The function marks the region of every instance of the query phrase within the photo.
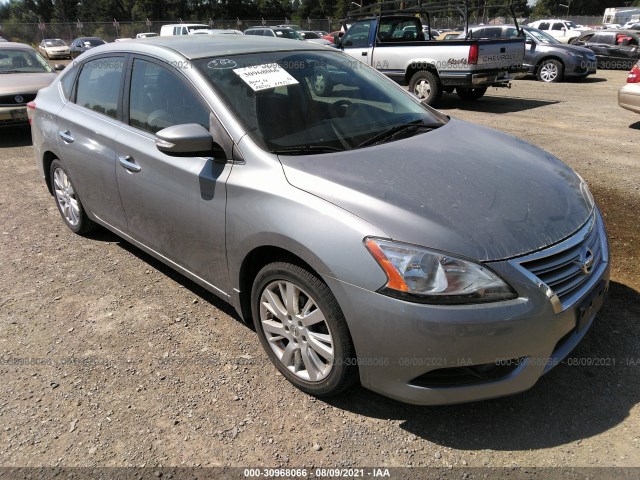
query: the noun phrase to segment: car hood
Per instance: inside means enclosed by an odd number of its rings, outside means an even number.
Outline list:
[[[21,94],[35,92],[42,88],[47,87],[56,78],[57,74],[55,73],[12,73],[8,74],[0,75],[0,78],[4,81],[0,82],[0,95]]]
[[[382,230],[392,239],[424,246],[484,261],[507,259],[549,246],[569,236],[585,223],[593,207],[581,190],[581,179],[567,166],[549,153],[518,139],[491,129],[452,119],[445,125],[432,131],[403,140],[351,151],[320,155],[280,157],[287,180],[294,186],[329,201],[360,217]]]
[[[560,50],[568,53],[570,52],[578,54],[584,54],[593,55],[593,51],[588,48],[574,45],[566,44],[540,44],[538,46],[550,51],[553,50]]]

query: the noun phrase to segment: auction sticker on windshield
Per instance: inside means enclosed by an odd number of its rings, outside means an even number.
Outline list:
[[[253,90],[258,91],[284,86],[298,84],[298,81],[276,63],[251,66],[232,70]]]

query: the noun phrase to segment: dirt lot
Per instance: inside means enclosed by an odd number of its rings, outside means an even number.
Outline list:
[[[640,466],[640,250],[640,117],[617,107],[616,93],[627,73],[603,71],[587,81],[548,85],[529,80],[517,81],[512,90],[493,90],[479,102],[462,104],[455,95],[445,96],[441,110],[454,116],[497,128],[543,147],[565,161],[588,180],[606,219],[613,256],[612,284],[608,301],[590,332],[567,361],[538,382],[534,388],[516,396],[464,405],[430,408],[402,405],[357,387],[341,397],[327,401],[316,400],[291,387],[269,364],[254,333],[221,301],[105,230],[86,238],[75,236],[65,227],[34,165],[29,130],[0,129],[0,466],[267,466],[310,467],[319,466],[455,466],[455,478],[464,478],[469,467],[557,466]]]

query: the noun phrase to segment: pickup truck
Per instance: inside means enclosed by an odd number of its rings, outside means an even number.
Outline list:
[[[525,48],[524,36],[510,39],[460,39],[440,41],[425,40],[421,19],[413,14],[373,14],[354,20],[344,35],[336,38],[337,46],[356,59],[373,67],[403,85],[429,105],[435,105],[440,99],[443,92],[451,93],[455,90],[459,97],[466,100],[474,100],[483,96],[488,87],[510,87],[510,80],[526,73],[523,61]]]

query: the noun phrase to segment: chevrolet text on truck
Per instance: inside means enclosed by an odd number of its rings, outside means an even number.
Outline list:
[[[343,36],[335,41],[342,50],[362,62],[372,66],[402,85],[409,86],[409,90],[430,105],[436,104],[444,91],[450,93],[454,91],[463,99],[470,100],[481,98],[489,87],[509,87],[512,79],[524,75],[525,71],[523,64],[525,46],[524,37],[487,39],[459,39],[439,41],[426,40],[430,35],[424,33],[421,18],[426,18],[429,33],[431,14],[441,14],[452,11],[463,11],[468,19],[466,2],[452,1],[429,3],[416,0],[403,2],[406,7],[400,10],[393,8],[397,2],[383,2],[349,12],[349,28]]]

